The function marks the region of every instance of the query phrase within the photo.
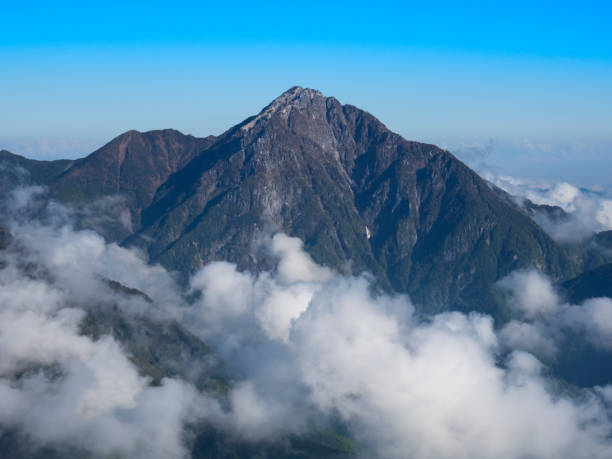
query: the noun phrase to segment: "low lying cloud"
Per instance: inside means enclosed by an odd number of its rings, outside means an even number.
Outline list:
[[[291,433],[299,435],[341,423],[357,442],[362,457],[405,458],[604,458],[612,456],[612,425],[608,411],[612,398],[612,386],[575,390],[579,397],[559,392],[545,370],[545,356],[556,354],[563,330],[570,326],[604,349],[611,349],[612,299],[589,300],[582,305],[566,305],[547,279],[536,272],[517,272],[499,283],[518,318],[498,331],[489,315],[450,312],[420,319],[407,296],[375,294],[369,276],[345,276],[314,263],[298,239],[279,234],[264,238],[263,246],[277,262],[274,270],[257,274],[238,271],[232,263],[216,262],[205,266],[191,278],[188,291],[183,293],[171,275],[160,267],[147,265],[137,253],[107,242],[93,231],[76,231],[60,219],[45,218],[46,224],[14,218],[10,223],[12,246],[0,253],[0,430],[18,430],[36,445],[65,445],[101,456],[113,454],[126,457],[187,457],[198,425],[211,425],[237,442],[275,441]],[[115,305],[124,316],[143,316],[159,322],[175,321],[215,349],[232,373],[225,396],[201,391],[179,376],[162,379],[159,385],[139,373],[124,346],[110,335],[93,339],[81,333],[84,318],[92,309]],[[116,292],[103,279],[111,279],[146,293],[153,301]],[[31,198],[11,203],[28,207]]]
[[[96,341],[81,334],[79,326],[86,313],[83,309],[72,306],[79,295],[60,280],[53,281],[29,278],[27,274],[11,266],[0,269],[0,387],[0,426],[11,429],[20,429],[38,445],[66,444],[101,455],[107,455],[119,452],[131,457],[174,457],[183,454],[183,424],[193,410],[194,390],[180,380],[165,379],[159,387],[150,386],[148,378],[141,377],[118,343],[107,335]],[[105,294],[99,285],[98,294]]]
[[[578,241],[601,231],[612,230],[612,200],[608,199],[598,191],[582,189],[568,183],[548,184],[519,179],[513,177],[484,173],[484,178],[510,194],[517,197],[520,205],[522,199],[527,199],[536,204],[560,207],[565,212],[565,216],[556,218],[545,212],[539,212],[534,215],[535,221],[554,238],[563,242],[569,242]]]
[[[591,298],[578,305],[568,304],[555,289],[548,278],[536,271],[517,271],[500,281],[499,286],[509,295],[509,304],[522,319],[512,321],[501,330],[501,335],[509,349],[522,349],[546,357],[554,356],[558,351],[561,344],[568,339],[582,339],[588,341],[595,347],[612,352],[612,298]]]
[[[164,378],[158,386],[151,385],[151,378],[141,376],[121,344],[108,335],[95,340],[81,332],[81,324],[90,310],[120,306],[125,316],[144,313],[167,321],[180,300],[173,280],[163,268],[149,266],[134,253],[104,242],[102,237],[91,231],[76,231],[62,224],[26,222],[21,218],[1,222],[8,225],[12,235],[11,246],[0,254],[0,436],[5,431],[17,431],[28,438],[33,447],[63,445],[102,456],[117,454],[127,457],[182,457],[188,453],[184,440],[186,423],[195,418],[204,401],[192,386],[179,379]],[[45,191],[38,188],[15,191],[7,208],[23,215],[41,203],[37,201]],[[106,279],[117,279],[155,294],[158,302],[154,307],[138,296],[130,298],[110,288]],[[58,211],[52,205],[46,212]]]
[[[308,426],[308,415],[337,413],[348,423],[359,442],[369,448],[367,455],[391,457],[440,458],[449,457],[604,457],[612,452],[609,441],[610,427],[600,392],[585,392],[581,401],[553,395],[542,365],[534,355],[518,348],[506,352],[508,328],[498,335],[490,317],[477,314],[444,313],[423,322],[416,320],[410,300],[406,297],[372,296],[367,278],[334,276],[318,282],[298,277],[279,281],[273,272],[244,277],[237,282],[254,302],[244,302],[232,289],[214,290],[212,297],[234,324],[242,322],[243,326],[222,329],[229,335],[220,339],[246,343],[243,350],[258,365],[246,367],[245,382],[232,397],[232,416],[244,436],[269,435],[281,426]],[[557,298],[547,280],[538,274],[526,273],[504,282],[516,294],[527,285],[529,291],[516,299],[516,306],[530,317],[554,312],[556,307],[545,302]],[[270,333],[267,318],[259,312],[280,291],[287,295],[283,302],[296,306],[289,321],[283,321],[283,333]],[[203,268],[207,278],[201,301],[195,306],[204,317],[209,317],[208,286],[216,286],[226,275],[227,263]],[[297,241],[277,234],[272,240],[286,244],[291,240],[295,250],[301,250]],[[203,336],[216,342],[219,338],[213,334]],[[544,341],[533,343],[540,350]],[[547,297],[539,298],[539,288]],[[528,301],[536,301],[535,305],[525,306]]]

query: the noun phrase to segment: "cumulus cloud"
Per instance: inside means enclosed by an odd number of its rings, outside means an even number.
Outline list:
[[[522,350],[544,358],[551,359],[557,355],[558,351],[556,336],[551,336],[550,330],[548,330],[536,325],[515,320],[512,320],[503,327],[499,332],[499,336],[502,343],[509,349]]]
[[[612,299],[608,298],[594,298],[586,300],[581,306],[566,306],[564,312],[563,318],[566,326],[582,331],[592,343],[607,350],[612,351]]]
[[[93,231],[77,231],[60,220],[47,219],[45,224],[16,219],[10,226],[13,236],[12,246],[0,254],[0,429],[18,429],[39,445],[66,444],[101,456],[115,454],[131,457],[181,457],[190,454],[186,427],[208,422],[238,441],[273,441],[291,433],[299,434],[327,427],[338,419],[358,442],[363,457],[466,458],[552,458],[611,457],[610,386],[579,390],[579,398],[555,391],[540,355],[554,355],[564,329],[571,327],[606,349],[610,346],[612,300],[590,300],[581,305],[566,305],[547,279],[536,272],[516,272],[500,283],[518,319],[498,331],[489,315],[450,312],[420,319],[407,296],[375,293],[368,276],[347,276],[317,265],[304,250],[300,240],[280,234],[265,238],[264,247],[277,262],[273,270],[255,274],[238,271],[235,265],[225,262],[210,263],[191,277],[186,300],[172,276],[161,267],[148,265],[134,252],[106,242]],[[82,321],[92,307],[116,304],[122,314],[144,315],[158,321],[175,321],[216,349],[231,370],[233,379],[221,401],[176,376],[155,385],[132,364],[129,353],[112,335],[94,339],[81,333]],[[146,292],[152,303],[137,295],[127,299],[109,287],[106,278]],[[25,196],[18,205],[28,207],[32,200]]]
[[[612,298],[591,298],[578,305],[568,304],[554,288],[550,280],[538,271],[528,270],[514,272],[497,283],[508,295],[509,304],[526,322],[513,320],[501,330],[500,335],[510,349],[522,349],[541,355],[551,357],[557,353],[559,344],[568,339],[567,333],[571,333],[570,339],[581,339],[589,341],[592,345],[607,351],[612,351]]]
[[[96,339],[84,335],[80,328],[89,309],[120,305],[126,314],[147,314],[168,321],[177,303],[176,286],[164,269],[148,265],[134,253],[104,242],[102,237],[90,231],[76,231],[66,226],[43,225],[15,219],[9,222],[13,244],[0,255],[0,431],[16,429],[28,437],[33,445],[65,445],[102,456],[115,455],[130,457],[184,457],[188,452],[184,440],[184,425],[200,416],[197,411],[208,402],[189,384],[179,379],[165,378],[155,387],[150,379],[141,375],[120,343],[107,334]],[[154,307],[137,295],[129,299],[109,287],[107,279],[113,279],[152,292],[159,301]],[[43,191],[38,188],[15,191],[9,207],[16,211],[30,208]]]
[[[518,199],[518,203],[522,204],[522,199],[527,199],[535,204],[560,207],[566,215],[554,216],[545,212],[536,212],[534,218],[539,225],[558,241],[567,242],[578,241],[601,231],[612,230],[612,200],[608,199],[598,191],[582,189],[565,182],[552,184],[542,183],[489,173],[484,173],[483,177]]]
[[[69,286],[60,282],[31,278],[9,265],[0,271],[0,405],[0,427],[21,429],[37,444],[54,445],[66,443],[101,455],[124,454],[133,457],[178,457],[184,454],[183,424],[193,410],[194,390],[181,380],[165,379],[159,387],[152,387],[148,378],[140,376],[119,344],[108,335],[96,341],[80,333],[80,324],[85,315],[84,310],[74,306],[78,293],[73,298]]]
[[[526,271],[516,271],[501,280],[498,285],[508,294],[510,305],[527,317],[532,318],[544,314],[554,313],[558,307],[559,298],[548,278],[538,271],[532,270]]]
[[[227,264],[215,264],[204,268],[196,277],[203,294],[195,308],[205,317],[209,317],[214,304],[223,304],[223,308],[214,310],[215,317],[226,314],[233,323],[248,324],[248,339],[242,326],[222,328],[228,335],[222,339],[245,343],[249,361],[258,362],[255,366],[242,365],[245,380],[231,396],[233,425],[247,436],[272,435],[280,426],[298,428],[309,424],[308,417],[337,412],[372,456],[388,457],[444,458],[449,457],[604,457],[612,452],[609,442],[610,425],[601,401],[593,392],[586,392],[580,401],[552,394],[541,363],[525,346],[514,346],[507,352],[511,334],[518,332],[507,327],[498,334],[490,317],[476,314],[447,313],[434,316],[423,322],[416,320],[409,298],[399,296],[372,296],[367,277],[326,276],[313,284],[311,276],[280,279],[273,272],[255,276],[239,274]],[[550,317],[559,311],[558,297],[547,279],[537,273],[523,272],[503,282],[516,308],[529,318]],[[291,321],[282,321],[284,333],[270,333],[266,319],[259,312],[280,290],[285,293],[284,304],[289,306]],[[554,353],[555,337],[539,335],[538,326],[520,322],[527,329],[521,334],[531,336],[531,348],[538,352],[546,345]],[[237,276],[237,283],[248,299],[217,282]],[[283,235],[276,235],[275,240],[300,251],[300,244]],[[312,263],[303,252],[300,257],[307,264]],[[308,285],[307,294],[295,287]],[[220,339],[212,333],[205,336],[214,341]]]

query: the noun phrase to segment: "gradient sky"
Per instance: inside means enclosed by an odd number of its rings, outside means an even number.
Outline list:
[[[217,134],[256,112],[292,85],[313,87],[371,112],[393,130],[410,139],[436,143],[456,153],[474,167],[535,179],[566,180],[587,186],[612,187],[612,91],[612,3],[608,2],[495,2],[292,2],[146,2],[108,2],[85,6],[80,2],[26,2],[3,5],[0,20],[0,147],[35,158],[80,157],[128,129],[146,130],[171,127],[196,135]]]

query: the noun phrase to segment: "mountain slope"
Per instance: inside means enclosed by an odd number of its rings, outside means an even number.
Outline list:
[[[144,133],[129,131],[121,135],[88,156],[73,162],[70,167],[49,182],[54,196],[64,201],[86,201],[106,195],[121,194],[127,198],[127,204],[138,222],[141,209],[149,205],[156,190],[171,174],[185,166],[193,157],[215,140],[213,136],[201,139],[186,135],[174,130],[168,129],[160,131],[151,131]]]
[[[72,165],[75,161],[69,160],[42,161],[29,159],[22,156],[11,153],[5,150],[0,150],[0,198],[9,190],[18,185],[47,184]]]
[[[604,297],[608,297],[612,298],[612,264],[606,264],[585,272],[573,279],[564,282],[562,286],[567,292],[569,300],[574,304],[580,303],[589,298]]]

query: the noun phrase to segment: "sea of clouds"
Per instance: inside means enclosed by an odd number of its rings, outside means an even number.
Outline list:
[[[492,183],[516,198],[520,206],[526,199],[535,204],[560,207],[564,213],[563,218],[554,218],[546,212],[536,212],[534,218],[537,223],[555,239],[561,242],[575,242],[580,241],[598,232],[612,230],[612,199],[608,199],[608,194],[598,190],[581,188],[566,182],[553,183],[532,181],[509,176],[485,172],[482,176]]]
[[[347,276],[316,264],[304,250],[301,240],[280,233],[263,235],[257,243],[278,260],[275,269],[255,274],[241,271],[228,262],[211,262],[192,276],[186,289],[164,268],[147,264],[142,255],[109,242],[93,231],[73,229],[70,211],[45,199],[45,189],[29,188],[12,191],[3,206],[4,224],[13,236],[10,246],[0,252],[0,435],[17,431],[33,449],[44,446],[67,447],[101,456],[188,458],[193,437],[188,427],[205,423],[241,441],[254,442],[279,439],[290,433],[305,433],[332,418],[341,420],[357,443],[363,457],[406,458],[612,458],[611,385],[561,391],[542,362],[555,357],[568,329],[603,350],[612,350],[612,299],[591,299],[579,305],[567,304],[544,275],[534,271],[518,271],[499,282],[517,319],[498,328],[487,314],[450,312],[422,318],[406,296],[376,293],[369,276]],[[144,316],[157,322],[176,321],[215,350],[233,375],[231,385],[223,401],[177,376],[155,383],[137,371],[127,350],[111,335],[94,339],[83,334],[81,325],[89,310],[113,305],[126,316]],[[153,302],[110,289],[106,278],[146,293]]]

